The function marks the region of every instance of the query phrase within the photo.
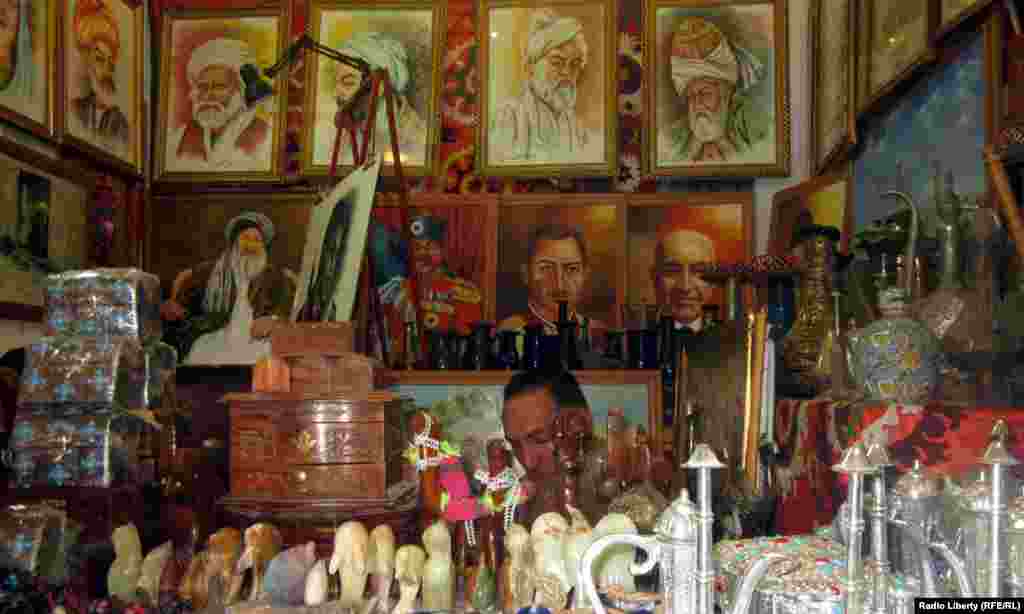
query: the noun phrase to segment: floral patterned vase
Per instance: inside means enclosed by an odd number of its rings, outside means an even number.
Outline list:
[[[921,323],[909,317],[905,288],[888,288],[880,294],[879,302],[883,317],[863,328],[851,333],[848,344],[848,364],[854,381],[870,400],[915,405],[922,405],[936,397],[940,380],[940,369],[944,360],[938,339]]]

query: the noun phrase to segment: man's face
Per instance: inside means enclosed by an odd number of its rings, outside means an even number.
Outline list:
[[[241,110],[243,103],[238,74],[230,67],[219,65],[211,65],[200,71],[192,85],[191,94],[194,116],[197,122],[205,128],[215,130],[222,127]]]
[[[506,437],[511,444],[516,457],[526,470],[528,479],[541,482],[548,478],[556,477],[558,469],[555,462],[554,445],[556,430],[555,418],[556,414],[556,401],[546,389],[536,389],[519,394],[504,402],[503,413],[503,425]]]
[[[20,10],[19,5],[21,0],[0,0],[0,45],[5,51],[9,49],[13,53],[20,23]]]
[[[710,284],[691,271],[691,264],[714,261],[714,255],[710,242],[705,236],[692,231],[683,230],[668,234],[661,242],[662,260],[656,263],[653,272],[653,279],[659,305],[667,307],[676,321],[686,324],[692,323],[701,317],[702,306],[709,301],[711,293]]]
[[[113,106],[113,98],[116,92],[116,85],[114,80],[115,64],[114,55],[111,47],[105,42],[100,40],[87,49],[85,61],[91,86],[93,91],[103,104],[107,106]]]
[[[362,85],[363,79],[361,71],[353,67],[342,64],[338,66],[338,71],[335,86],[335,96],[339,106],[344,106],[350,102]]]
[[[585,42],[581,33],[571,40],[553,49],[528,68],[533,90],[546,102],[557,110],[565,112],[575,108],[578,84],[586,64]]]
[[[415,271],[418,273],[429,273],[437,271],[443,263],[443,253],[440,243],[431,239],[412,239],[412,255]]]
[[[725,136],[730,101],[734,87],[724,80],[705,77],[690,79],[679,93],[686,100],[689,125],[694,136],[700,142],[711,142],[719,140]]]
[[[540,307],[551,309],[557,308],[557,303],[562,300],[568,301],[570,310],[574,310],[582,302],[588,270],[584,262],[580,248],[576,240],[572,237],[556,240],[542,239],[537,241],[534,254],[524,273],[531,300]]]

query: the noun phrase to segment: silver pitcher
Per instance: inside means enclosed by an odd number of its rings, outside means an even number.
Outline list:
[[[1008,507],[1008,523],[1006,531],[1008,577],[1007,581],[1010,595],[1014,597],[1024,597],[1024,488],[1021,488],[1020,494],[1011,501]]]
[[[637,575],[650,572],[655,565],[660,565],[661,592],[665,614],[714,614],[713,586],[715,571],[711,556],[713,515],[711,509],[711,470],[724,467],[707,444],[698,444],[684,468],[697,470],[698,480],[699,509],[693,505],[686,490],[663,513],[656,526],[654,536],[646,537],[622,534],[606,536],[595,541],[585,552],[580,562],[577,586],[581,588],[593,606],[595,614],[608,614],[599,597],[592,570],[595,562],[606,549],[614,545],[627,544],[644,550],[648,556],[645,563],[633,566],[631,572]],[[725,614],[745,614],[749,611],[757,585],[774,563],[785,560],[785,556],[773,554],[763,557],[750,568],[743,580],[735,597],[733,608]]]
[[[915,460],[910,470],[897,480],[891,492],[891,520],[906,522],[910,530],[923,530],[926,526],[938,524],[942,521],[942,483],[933,475],[925,470],[919,460]],[[896,539],[890,541],[890,551],[895,571],[922,580],[920,575],[922,562],[920,558],[918,545],[894,527],[889,533]]]

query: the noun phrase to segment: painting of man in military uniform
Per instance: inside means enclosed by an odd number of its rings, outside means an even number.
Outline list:
[[[468,334],[472,325],[483,320],[483,298],[479,287],[472,281],[460,276],[450,268],[446,255],[447,247],[448,222],[440,216],[421,214],[411,218],[409,230],[411,237],[408,253],[419,299],[424,331],[453,331],[459,334]],[[391,356],[402,356],[405,323],[417,321],[416,306],[412,299],[412,284],[408,275],[396,275],[377,289],[387,318],[386,322]]]

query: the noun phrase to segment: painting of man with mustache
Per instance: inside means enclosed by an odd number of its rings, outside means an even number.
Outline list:
[[[128,116],[120,106],[118,98],[117,67],[122,51],[122,37],[118,21],[107,3],[102,0],[78,0],[73,19],[73,30],[76,44],[82,59],[81,95],[70,100],[73,113],[82,128],[92,136],[124,148],[128,145],[131,135],[131,125]]]

